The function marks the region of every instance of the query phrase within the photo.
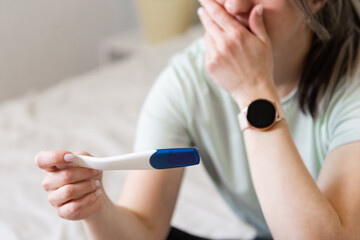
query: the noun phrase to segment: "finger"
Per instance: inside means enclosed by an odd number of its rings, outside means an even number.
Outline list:
[[[67,157],[71,159],[71,163],[70,164],[60,165],[55,166],[59,169],[64,169],[70,167],[76,167],[80,166],[79,161],[78,163],[79,158],[77,158],[77,155],[92,156],[92,155],[87,152],[82,151],[79,151],[75,152],[75,154],[69,154],[65,155],[65,159]]]
[[[253,33],[261,40],[265,43],[266,43],[269,41],[269,37],[266,30],[263,18],[263,6],[260,4],[253,8],[250,14],[249,21],[250,28]]]
[[[40,151],[35,157],[35,161],[38,167],[44,170],[49,171],[53,171],[58,170],[57,165],[66,165],[74,161],[73,155],[70,152],[66,151]]]
[[[42,183],[42,185],[45,191],[52,191],[57,189],[65,185],[82,181],[89,180],[98,176],[103,172],[95,169],[83,168],[77,167],[79,168],[70,168],[62,170],[59,170],[47,173]]]
[[[205,33],[205,43],[206,47],[205,58],[205,65],[208,72],[210,74],[214,71],[213,67],[215,67],[216,63],[217,56],[216,51],[217,53],[216,45],[213,40],[208,33]],[[215,62],[215,66],[214,64]]]
[[[232,17],[219,3],[213,0],[201,0],[200,2],[203,7],[209,15],[212,20],[224,31],[228,33],[233,33],[234,31],[237,32],[239,28],[244,28],[245,30],[245,27]]]
[[[215,42],[209,34],[209,33],[206,32],[204,36],[205,44],[206,47],[206,51],[208,54],[212,54],[215,50],[216,52],[216,44]]]
[[[98,189],[86,195],[79,199],[71,201],[57,208],[58,215],[63,218],[70,220],[78,220],[82,219],[87,216],[90,212],[94,210],[92,209],[98,207],[93,205],[95,204],[93,203],[99,203],[99,201],[97,201],[102,193],[101,189]]]
[[[215,44],[215,45],[218,44],[219,45],[223,41],[221,36],[224,34],[224,33],[220,27],[210,18],[207,12],[203,8],[199,8],[198,13],[201,21],[204,27],[206,32]]]
[[[205,60],[206,66],[209,61],[213,61],[214,58],[215,60],[217,53],[217,49],[216,44],[209,34],[207,33],[206,32],[204,37],[206,50],[205,55]]]
[[[76,150],[75,155],[79,155],[92,156],[90,153],[83,151],[77,151]]]
[[[94,191],[99,188],[100,188],[100,181],[96,180],[92,180],[88,181],[84,181],[73,184],[69,184],[61,187],[55,191],[51,191],[48,196],[48,200],[52,206],[57,207],[63,204],[72,200],[76,200],[81,198],[89,193],[93,192]]]

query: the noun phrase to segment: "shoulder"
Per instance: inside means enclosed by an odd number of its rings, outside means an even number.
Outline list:
[[[341,145],[347,143],[360,140],[360,77],[353,82],[353,83],[339,87],[333,96],[330,102],[328,107],[321,118],[325,124],[329,141],[329,150]]]
[[[181,51],[177,53],[170,58],[169,63],[191,64],[193,65],[191,66],[200,66],[204,63],[200,60],[203,60],[203,58],[205,51],[205,46],[204,39],[205,38],[201,37],[195,40]]]
[[[171,105],[178,109],[187,109],[191,104],[193,97],[198,89],[197,87],[204,77],[204,70],[203,66],[204,58],[204,41],[202,37],[195,40],[181,51],[176,53],[168,60],[167,65],[160,73],[152,87],[145,103],[145,107],[150,107],[158,106],[161,102],[165,102],[169,105]]]
[[[188,100],[195,95],[197,91],[201,91],[202,88],[206,87],[208,79],[207,77],[207,73],[204,66],[204,61],[205,45],[203,37],[201,37],[194,40],[191,44],[186,47],[181,51],[176,53],[168,60],[167,65],[160,74],[157,79],[153,87],[154,88],[159,90],[164,93],[173,97],[181,95]]]
[[[330,101],[329,106],[325,111],[325,114],[329,116],[330,117],[341,117],[337,114],[341,112],[344,113],[350,109],[356,110],[359,106],[360,102],[360,78],[357,78],[356,80],[351,83],[344,85],[340,86],[334,94]],[[359,112],[360,112],[360,108],[359,108]]]
[[[143,105],[141,113],[138,122],[136,137],[135,149],[145,149],[151,147],[158,146],[188,146],[190,141],[186,131],[188,124],[192,119],[191,115],[194,98],[197,91],[196,85],[202,77],[203,45],[201,38],[194,41],[183,50],[177,53],[170,58],[166,66],[158,76],[147,97]]]
[[[202,37],[197,39],[181,51],[175,54],[169,59],[167,69],[172,72],[176,74],[176,79],[172,79],[175,81],[181,81],[182,83],[187,85],[196,83],[201,80],[204,76],[205,71],[204,62],[205,47],[204,38]]]
[[[360,75],[359,77],[355,79],[352,83],[346,84],[345,84],[339,88],[339,89],[336,93],[341,102],[354,100],[356,101],[360,99],[359,90],[360,92]]]

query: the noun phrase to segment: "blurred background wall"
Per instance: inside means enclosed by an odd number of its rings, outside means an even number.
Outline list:
[[[40,89],[72,75],[79,74],[97,66],[99,60],[98,53],[98,48],[101,41],[109,36],[119,33],[125,30],[137,28],[138,24],[133,0],[73,0],[69,1],[55,0],[51,1],[45,0],[0,0],[0,101],[17,96],[32,89]]]

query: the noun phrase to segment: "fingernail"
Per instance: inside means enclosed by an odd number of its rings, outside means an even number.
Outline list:
[[[59,169],[64,169],[70,167],[70,165],[68,164],[65,164],[61,165],[57,165],[56,167]]]
[[[94,176],[98,176],[103,172],[101,170],[93,169],[93,174]]]
[[[260,17],[263,13],[263,6],[261,5],[257,8],[257,12]]]
[[[204,10],[203,7],[199,7],[201,8],[198,8],[197,12],[199,16],[200,15],[202,14]]]
[[[75,160],[76,156],[73,154],[65,154],[64,156],[64,160],[67,162],[73,162]]]
[[[100,186],[100,181],[99,180],[95,180],[95,184],[96,188],[99,188]]]
[[[97,197],[101,195],[102,194],[102,190],[101,189],[97,189],[95,192],[95,194]]]

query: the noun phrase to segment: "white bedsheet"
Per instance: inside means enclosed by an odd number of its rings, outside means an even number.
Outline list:
[[[30,93],[18,98],[0,104],[0,239],[10,240],[15,239],[86,239],[81,222],[64,220],[57,216],[55,211],[47,201],[47,194],[40,186],[45,172],[38,169],[34,162],[34,157],[37,152],[44,149],[64,149],[72,151],[85,150],[96,156],[108,156],[131,152],[138,114],[147,92],[161,70],[165,67],[167,59],[174,53],[184,47],[202,33],[201,27],[195,27],[182,36],[151,50],[141,49],[124,61],[66,80],[46,90]],[[236,218],[225,204],[201,166],[188,168],[183,183],[172,223],[178,227],[199,235],[216,238],[251,239],[254,234],[254,229]],[[127,171],[109,171],[104,173],[104,186],[111,199],[115,202],[119,194]]]

